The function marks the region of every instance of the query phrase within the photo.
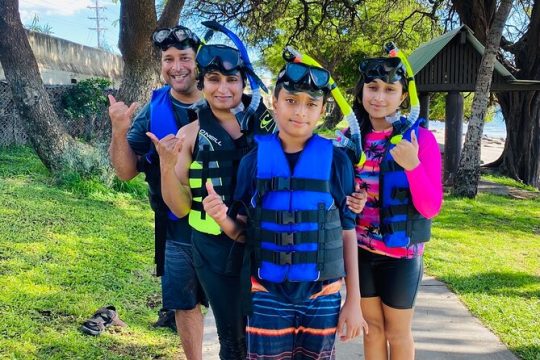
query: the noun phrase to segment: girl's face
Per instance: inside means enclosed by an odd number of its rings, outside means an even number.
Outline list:
[[[243,91],[243,81],[240,72],[230,75],[225,75],[217,71],[212,71],[204,75],[204,85],[203,92],[206,99],[211,107],[216,110],[229,110],[239,105],[240,104]]]
[[[390,84],[385,82],[380,79],[375,79],[373,82],[363,84],[362,100],[362,104],[372,120],[376,120],[383,119],[387,116],[395,113],[401,104],[407,96],[407,93],[404,93],[402,84],[398,81]]]

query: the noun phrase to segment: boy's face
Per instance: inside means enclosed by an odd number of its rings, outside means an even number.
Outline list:
[[[278,94],[278,98],[273,98],[274,117],[280,132],[293,138],[309,138],[312,134],[315,127],[318,121],[325,110],[325,106],[323,102],[323,96],[315,96],[307,92],[291,92],[282,87]]]

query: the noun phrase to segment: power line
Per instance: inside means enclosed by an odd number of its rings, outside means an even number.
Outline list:
[[[96,16],[94,17],[87,17],[92,20],[96,20],[96,27],[94,28],[88,28],[91,30],[96,30],[97,36],[97,44],[98,48],[102,48],[101,35],[101,33],[105,31],[108,28],[101,27],[100,24],[100,20],[105,20],[108,18],[101,16],[100,15],[100,11],[105,9],[107,8],[103,6],[99,6],[99,0],[95,0],[95,6],[87,6],[87,8],[91,9],[95,9]]]

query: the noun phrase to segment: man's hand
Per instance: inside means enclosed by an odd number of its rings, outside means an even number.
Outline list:
[[[151,140],[155,147],[160,159],[160,167],[165,168],[174,169],[180,152],[182,148],[185,136],[178,137],[172,134],[166,136],[160,140],[151,132],[147,132],[146,134]]]
[[[418,157],[418,153],[419,149],[417,138],[414,130],[411,134],[411,143],[403,138],[395,147],[390,150],[390,152],[396,163],[406,170],[412,170],[417,167],[420,162]]]
[[[206,182],[206,188],[209,195],[203,199],[203,206],[206,213],[215,220],[217,224],[221,226],[227,218],[228,207],[224,204],[222,199],[220,195],[215,191],[212,184],[210,180]]]
[[[367,335],[368,331],[368,327],[367,323],[364,319],[362,313],[360,303],[358,300],[354,301],[350,301],[346,300],[340,312],[337,329],[337,335],[339,336],[340,340],[345,342],[350,340],[360,335],[362,329]]]
[[[110,104],[108,111],[111,120],[112,130],[120,132],[127,132],[131,124],[131,119],[135,111],[139,105],[137,102],[132,103],[129,107],[123,102],[117,102],[113,95],[109,94],[108,97]]]
[[[348,207],[353,213],[358,214],[362,211],[366,203],[367,199],[367,194],[365,190],[361,189],[360,190],[360,186],[357,182],[355,185],[355,191],[351,195],[347,196],[346,201]]]

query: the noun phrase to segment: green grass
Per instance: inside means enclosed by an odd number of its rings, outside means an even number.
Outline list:
[[[177,336],[170,331],[154,329],[151,325],[155,320],[160,297],[159,281],[153,276],[153,225],[151,212],[144,197],[145,183],[139,178],[127,184],[116,184],[114,191],[92,180],[83,180],[74,175],[65,175],[60,182],[53,180],[32,151],[26,148],[0,148],[0,319],[0,358],[38,359],[127,359],[174,358],[179,350]],[[426,251],[426,271],[445,282],[483,323],[494,331],[511,350],[526,360],[540,359],[540,345],[540,200],[518,200],[481,193],[475,200],[446,198],[441,215],[434,220],[433,237]],[[82,335],[78,329],[81,323],[98,308],[113,303],[129,328],[105,331],[99,338]]]
[[[25,148],[1,148],[0,154],[0,264],[0,358],[33,359],[139,359],[174,358],[179,349],[177,336],[169,330],[152,328],[161,302],[159,280],[153,276],[153,218],[146,200],[140,199],[141,179],[136,180],[129,193],[121,193],[107,188],[93,181],[64,180],[60,187],[50,177],[33,152]],[[126,328],[110,328],[99,337],[83,335],[78,327],[100,307],[109,304],[115,305],[121,318],[130,326]]]
[[[475,200],[446,197],[442,213],[434,220],[432,240],[428,244],[425,258],[426,272],[436,277],[447,284],[482,322],[496,333],[509,349],[525,360],[540,360],[540,200],[517,200],[489,194],[479,194]]]
[[[495,183],[512,187],[519,188],[525,190],[536,192],[540,191],[533,186],[527,185],[521,182],[507,177],[495,175],[487,174],[486,175],[482,175],[482,179],[488,181]]]

